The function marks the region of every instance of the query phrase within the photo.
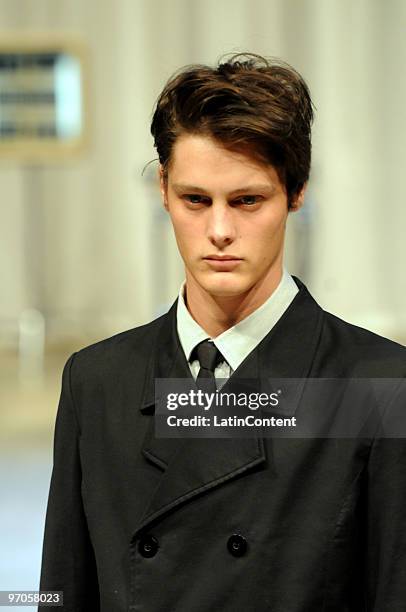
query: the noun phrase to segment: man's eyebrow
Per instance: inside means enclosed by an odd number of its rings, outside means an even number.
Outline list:
[[[174,183],[172,186],[175,191],[179,193],[181,192],[194,193],[198,192],[201,193],[207,193],[207,191],[203,188],[195,185],[179,183]]]
[[[262,192],[271,192],[275,190],[275,186],[271,183],[267,184],[252,184],[243,186],[228,193],[228,196],[232,196],[238,194],[252,194]],[[179,183],[174,183],[172,186],[174,190],[178,193],[200,193],[208,195],[208,191],[202,187],[197,186],[195,185]]]

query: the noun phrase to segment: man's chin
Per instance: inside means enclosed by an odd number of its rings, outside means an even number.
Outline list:
[[[210,275],[211,277],[203,280],[199,283],[204,290],[211,295],[217,297],[236,297],[247,292],[249,289],[246,282],[232,274],[228,273],[218,273],[215,275]]]

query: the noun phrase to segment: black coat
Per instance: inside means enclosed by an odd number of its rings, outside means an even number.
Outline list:
[[[190,377],[190,372],[176,332],[176,301],[169,312],[155,321],[94,344],[72,355],[65,366],[55,429],[54,461],[46,519],[40,589],[64,591],[64,608],[44,608],[74,612],[213,612],[402,612],[406,611],[406,439],[340,439],[200,439],[178,440],[154,437],[154,377]],[[322,310],[296,278],[300,291],[277,325],[234,373],[235,377],[404,377],[406,373],[406,348],[349,324]]]

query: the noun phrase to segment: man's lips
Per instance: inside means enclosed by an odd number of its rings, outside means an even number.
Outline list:
[[[203,259],[207,260],[220,261],[242,261],[240,260],[242,259],[232,255],[210,255],[203,258]]]
[[[213,270],[226,272],[230,272],[236,268],[241,263],[242,259],[232,255],[210,255],[203,258],[207,265]]]

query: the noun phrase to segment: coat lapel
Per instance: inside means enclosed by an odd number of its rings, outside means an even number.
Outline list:
[[[151,499],[147,502],[146,509],[137,531],[146,527],[151,521],[202,492],[213,488],[266,461],[264,440],[258,437],[217,439],[197,438],[178,439],[156,438],[154,432],[155,378],[191,378],[190,370],[178,338],[176,326],[176,301],[163,320],[157,339],[149,375],[146,381],[141,410],[150,421],[142,452],[145,458],[156,465],[162,472],[161,480]],[[271,331],[233,374],[227,385],[232,383],[233,379],[260,379],[292,377],[300,378],[308,375],[320,334],[322,311],[299,280],[295,279],[299,287],[299,292],[288,309]]]

